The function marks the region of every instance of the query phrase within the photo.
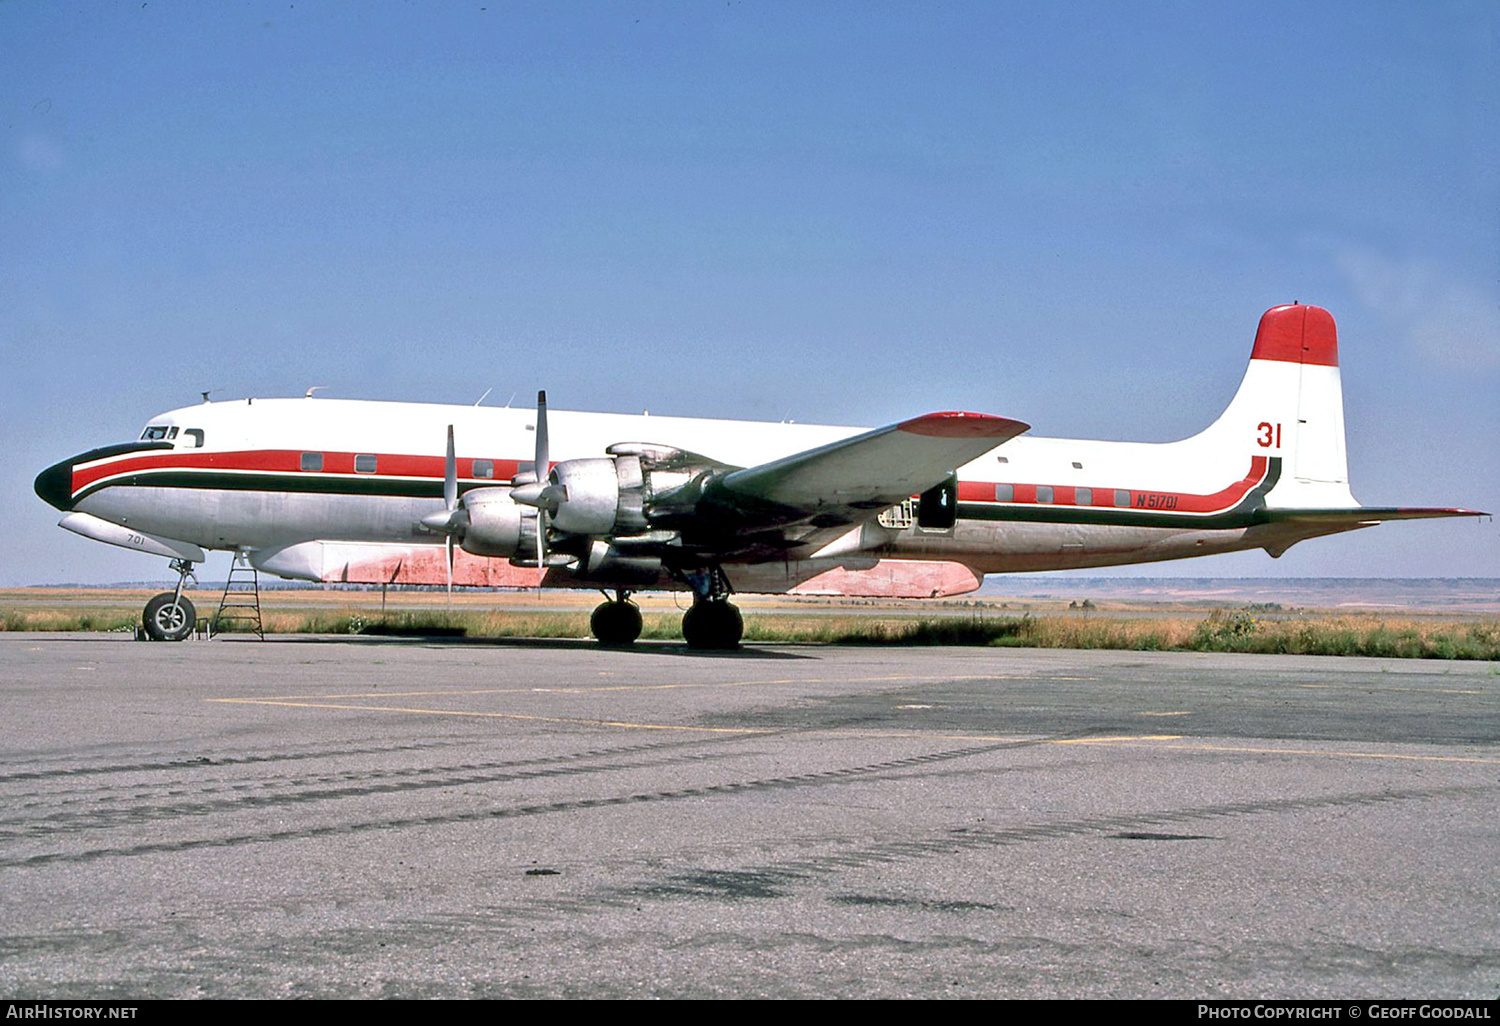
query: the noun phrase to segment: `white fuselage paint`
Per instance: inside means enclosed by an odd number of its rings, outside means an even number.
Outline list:
[[[1103,496],[1124,488],[1135,496],[1214,496],[1244,478],[1254,457],[1281,457],[1284,474],[1266,502],[1279,507],[1353,506],[1346,479],[1338,369],[1253,359],[1241,389],[1220,419],[1197,436],[1170,444],[1019,437],[959,469],[961,510],[972,507],[976,489],[994,499],[994,485],[1049,486],[1065,496],[1087,487],[1099,506]],[[448,425],[453,425],[460,460],[529,461],[533,450],[535,413],[531,410],[307,398],[221,402],[181,408],[151,419],[150,426],[176,427],[177,451],[207,456],[269,451],[413,456],[442,461]],[[314,540],[417,545],[442,543],[418,522],[442,506],[439,498],[120,484],[98,488],[79,499],[75,509],[135,530],[215,549],[278,549]],[[981,573],[1085,567],[1171,559],[1285,543],[1311,535],[1269,525],[1206,528],[1184,515],[1177,523],[1147,526],[963,518],[949,531],[880,530],[883,545],[848,555],[851,564],[874,556],[958,561]],[[734,466],[754,466],[856,434],[862,428],[554,411],[549,414],[551,460],[597,457],[612,443],[640,442],[685,449]],[[464,479],[462,487],[505,486],[504,474],[494,480]],[[1032,516],[1046,516],[1049,508],[1033,499]],[[1309,433],[1306,421],[1320,417],[1317,432]],[[249,473],[226,465],[214,473]],[[201,436],[202,448],[186,444]]]

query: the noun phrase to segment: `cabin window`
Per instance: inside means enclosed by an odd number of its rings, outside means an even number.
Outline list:
[[[1075,504],[1082,506],[1092,505],[1093,500],[1092,489],[1085,487],[1080,487],[1075,490]]]
[[[1008,457],[1002,455],[997,457],[997,462],[1004,464],[1008,464]]]
[[[156,441],[168,439],[169,427],[165,425],[147,426],[140,439],[148,441]]]
[[[1116,489],[1114,492],[1114,505],[1118,507],[1130,507],[1130,491],[1123,489]]]
[[[474,478],[487,479],[492,479],[494,476],[494,467],[493,460],[487,459],[476,459],[473,462],[472,475]]]
[[[183,441],[179,444],[183,447],[192,448],[199,448],[203,447],[204,441],[204,431],[201,429],[193,429],[189,428],[182,431]]]
[[[301,470],[307,472],[321,472],[323,469],[323,454],[320,452],[305,452],[301,454],[300,465]]]
[[[995,501],[1000,502],[1014,502],[1014,484],[997,484],[995,487]]]
[[[1054,500],[1054,490],[1052,486],[1039,485],[1036,489],[1036,501],[1039,503],[1052,503]]]
[[[377,456],[370,454],[356,454],[354,461],[354,469],[356,473],[373,474],[377,472]]]

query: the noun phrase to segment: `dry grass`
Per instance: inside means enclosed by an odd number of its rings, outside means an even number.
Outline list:
[[[1005,646],[1078,649],[1158,650],[1380,656],[1384,657],[1500,660],[1500,620],[1447,622],[1368,616],[1318,617],[1263,621],[1237,610],[1200,617],[1134,619],[1055,616],[883,617],[876,615],[827,616],[769,615],[746,617],[746,642],[783,643]],[[274,633],[458,633],[471,637],[587,638],[589,633],[587,612],[401,612],[382,617],[361,611],[332,611],[325,613],[268,613],[265,629]],[[647,612],[642,637],[649,639],[680,638],[679,615]]]
[[[1452,620],[1385,615],[1305,615],[1267,619],[1244,609],[1133,618],[1128,615],[1018,615],[988,606],[930,616],[899,616],[875,607],[866,612],[799,612],[794,605],[759,611],[747,608],[745,641],[769,643],[947,645],[1348,655],[1500,661],[1500,618]],[[460,634],[472,637],[587,638],[591,596],[573,595],[562,609],[526,608],[541,603],[535,596],[504,596],[505,609],[492,608],[499,596],[471,596],[450,608],[432,608],[432,594],[411,594],[383,614],[369,593],[273,593],[263,613],[268,633],[357,634],[361,633]],[[132,631],[147,593],[131,591],[99,592],[58,589],[57,595],[30,592],[19,602],[11,592],[0,596],[0,631]],[[669,600],[645,601],[644,639],[680,639],[680,614]],[[211,616],[215,605],[199,595],[199,616]]]

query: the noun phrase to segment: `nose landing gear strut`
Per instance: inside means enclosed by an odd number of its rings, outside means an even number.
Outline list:
[[[145,606],[142,618],[142,627],[147,637],[153,641],[181,641],[191,636],[197,621],[195,606],[182,594],[189,577],[193,577],[194,563],[181,559],[174,559],[170,565],[171,569],[179,574],[179,579],[174,591],[161,593],[153,597]]]

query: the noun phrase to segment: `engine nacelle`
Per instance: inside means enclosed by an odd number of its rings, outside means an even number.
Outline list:
[[[495,487],[471,490],[463,495],[462,505],[468,516],[460,546],[469,554],[493,557],[511,557],[522,551],[533,551],[535,544],[535,513],[516,504],[510,497],[508,488]]]
[[[648,525],[644,512],[645,484],[640,457],[628,456],[575,459],[557,463],[549,476],[549,486],[561,490],[550,524],[559,531],[575,535],[602,536],[640,531]]]
[[[663,564],[659,558],[648,556],[634,556],[623,553],[603,540],[595,540],[574,568],[574,575],[580,579],[607,582],[616,586],[625,585],[650,586],[659,582]]]

